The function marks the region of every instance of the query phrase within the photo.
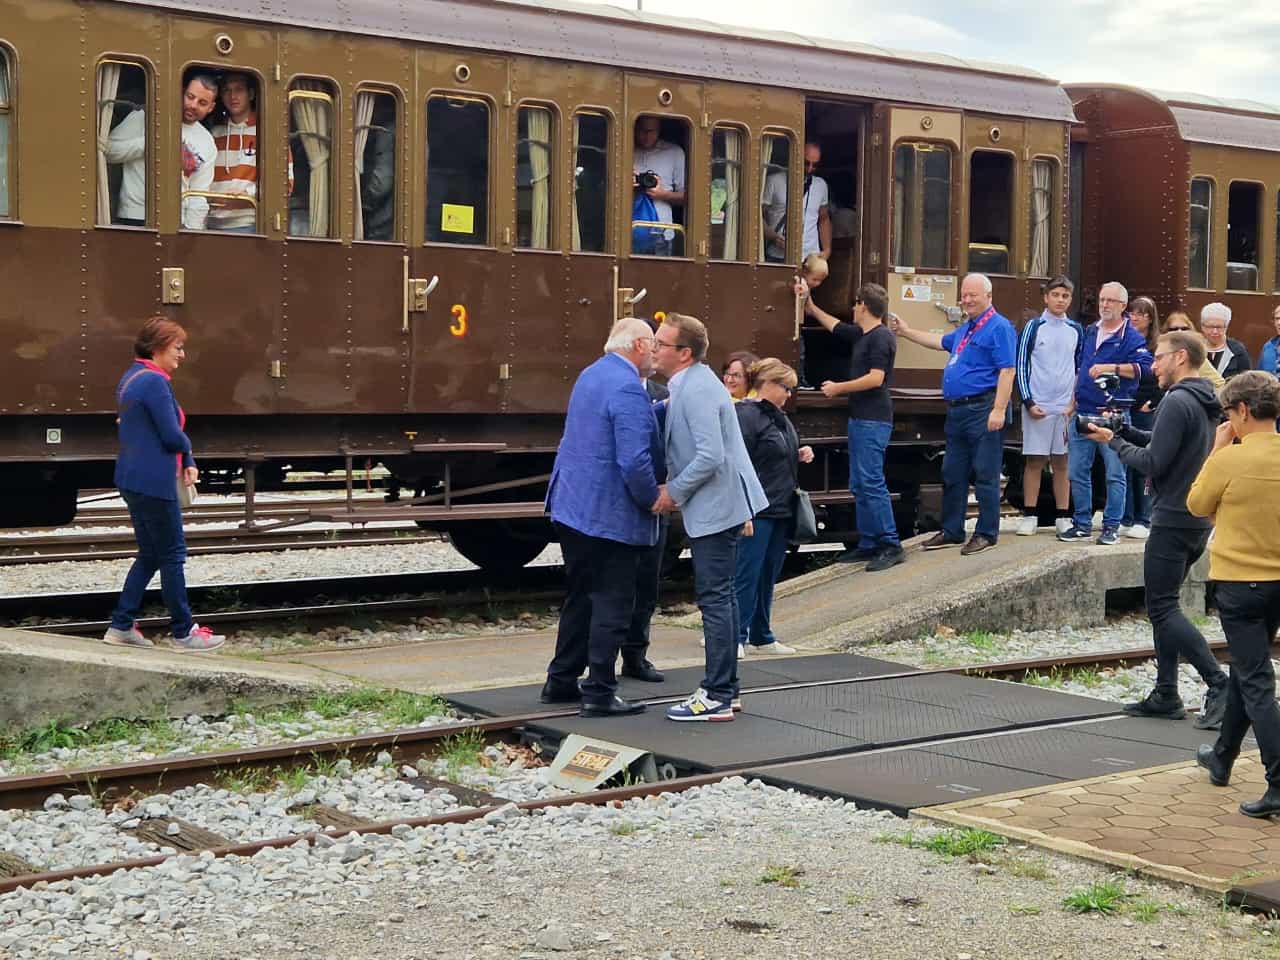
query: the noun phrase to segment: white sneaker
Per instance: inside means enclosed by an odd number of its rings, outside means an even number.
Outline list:
[[[1038,527],[1038,518],[1035,516],[1028,516],[1024,515],[1018,519],[1015,533],[1019,536],[1031,536],[1036,534]]]
[[[744,644],[737,644],[737,655],[739,660],[743,659],[747,656],[746,649]]]
[[[1122,535],[1135,540],[1148,540],[1150,533],[1150,528],[1142,524],[1136,524],[1126,530],[1122,526],[1121,531]]]
[[[753,654],[766,655],[787,655],[796,653],[796,649],[776,641],[767,644],[754,646]]]
[[[1118,534],[1121,536],[1129,536],[1131,530],[1133,529],[1132,526],[1121,524],[1118,529]]]
[[[1072,528],[1073,524],[1073,519],[1068,517],[1066,518],[1058,518],[1055,522],[1055,530],[1056,534],[1064,534]]]

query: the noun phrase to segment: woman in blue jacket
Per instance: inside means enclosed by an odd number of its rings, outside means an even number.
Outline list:
[[[146,320],[134,344],[135,361],[123,375],[116,390],[120,447],[113,480],[129,508],[139,551],[128,574],[104,641],[116,645],[150,647],[154,644],[141,633],[135,622],[148,582],[160,571],[163,600],[170,613],[174,647],[184,651],[205,651],[220,647],[226,638],[193,622],[187,599],[184,572],[186,549],[179,498],[182,487],[193,488],[199,476],[185,432],[185,416],[171,388],[171,377],[185,359],[186,332],[179,324],[160,315]]]

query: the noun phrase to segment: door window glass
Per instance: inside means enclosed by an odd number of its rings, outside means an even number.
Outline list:
[[[892,265],[928,268],[949,268],[952,150],[946,145],[930,143],[903,143],[896,148],[894,162]]]
[[[355,102],[355,131],[354,135],[355,187],[353,202],[355,206],[354,240],[391,242],[396,240],[397,127],[398,101],[390,92],[358,91]]]
[[[552,214],[553,202],[551,183],[553,118],[550,110],[542,107],[522,107],[518,110],[516,156],[516,247],[532,249],[551,249],[553,234]]]
[[[149,166],[147,160],[149,130],[145,107],[149,103],[148,76],[142,65],[109,60],[98,67],[96,86],[97,120],[97,205],[96,222],[100,225],[144,226],[149,222],[148,199]]]
[[[1188,250],[1189,270],[1189,287],[1207,289],[1211,288],[1210,252],[1212,243],[1211,231],[1213,196],[1213,182],[1206,178],[1192,178],[1190,185]]]
[[[333,143],[335,91],[327,80],[299,78],[289,86],[289,138],[293,187],[289,202],[289,236],[327,238],[333,236],[337,218],[333,202]]]
[[[763,136],[761,154],[761,207],[762,225],[759,257],[763,262],[780,263],[790,262],[788,255],[787,233],[789,186],[789,173],[792,151],[792,142],[790,137],[775,134]]]
[[[716,127],[713,132],[712,147],[709,217],[709,258],[716,260],[744,260],[741,238],[743,224],[741,215],[743,151],[746,137],[738,128]]]
[[[1242,182],[1234,182],[1229,185],[1227,239],[1227,290],[1256,291],[1260,289],[1259,278],[1259,247],[1263,192],[1261,184]]]
[[[976,150],[971,156],[968,255],[967,269],[974,272],[1004,274],[1011,273],[1013,187],[1014,181],[1014,158],[1009,154]]]
[[[609,119],[605,114],[581,113],[575,117],[574,170],[574,200],[572,210],[572,250],[586,252],[604,252],[608,250],[607,236],[609,180]]]
[[[1031,165],[1031,193],[1029,207],[1030,222],[1028,235],[1029,241],[1028,272],[1030,276],[1045,277],[1050,275],[1054,262],[1054,239],[1057,235],[1054,198],[1056,165],[1051,159],[1035,159]]]
[[[488,203],[490,122],[488,103],[479,100],[446,96],[432,96],[427,103],[427,186],[426,241],[459,244],[484,244],[488,242],[487,207]]]

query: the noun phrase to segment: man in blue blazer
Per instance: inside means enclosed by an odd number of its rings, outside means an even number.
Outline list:
[[[706,664],[703,684],[690,698],[668,710],[667,718],[679,721],[731,721],[733,702],[738,696],[737,653],[739,623],[734,584],[737,545],[745,524],[769,504],[746,451],[732,399],[715,373],[704,362],[708,345],[707,328],[696,318],[670,312],[655,335],[655,368],[667,377],[670,397],[665,426],[668,481],[662,487],[654,511],[664,513],[680,508],[693,555],[696,599],[702,614]]]
[[[643,320],[627,317],[615,324],[605,345],[605,355],[581,373],[571,393],[563,435],[549,482],[546,506],[559,535],[565,566],[568,591],[561,613],[555,651],[540,698],[547,703],[582,701],[582,716],[610,716],[642,712],[644,704],[625,701],[616,695],[615,663],[630,626],[635,602],[638,567],[645,550],[656,543],[658,523],[653,511],[659,493],[651,451],[658,425],[642,381],[652,370],[653,333]],[[589,674],[579,687],[578,679],[585,666]]]

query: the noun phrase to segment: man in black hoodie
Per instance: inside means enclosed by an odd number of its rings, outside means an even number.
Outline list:
[[[1152,622],[1157,663],[1156,688],[1145,698],[1124,708],[1129,715],[1181,719],[1186,714],[1178,691],[1177,662],[1180,654],[1198,671],[1208,688],[1195,727],[1214,730],[1221,725],[1228,679],[1200,632],[1180,609],[1179,596],[1184,578],[1205,549],[1212,527],[1211,520],[1192,516],[1186,508],[1186,494],[1211,450],[1222,408],[1210,383],[1197,374],[1205,358],[1205,341],[1193,332],[1180,331],[1166,333],[1158,339],[1153,366],[1160,387],[1168,392],[1158,406],[1151,432],[1125,426],[1119,438],[1107,429],[1090,426],[1088,439],[1108,443],[1124,465],[1150,477],[1154,497],[1151,530],[1144,552],[1144,578],[1148,616]]]

